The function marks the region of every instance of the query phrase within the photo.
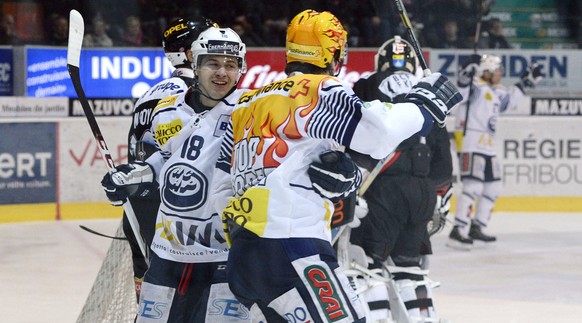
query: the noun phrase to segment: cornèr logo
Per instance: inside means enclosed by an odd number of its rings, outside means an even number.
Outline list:
[[[209,41],[208,46],[208,52],[211,53],[221,53],[234,55],[238,55],[240,50],[239,45],[238,43],[234,42],[225,41],[223,42]]]
[[[325,268],[317,265],[313,265],[305,268],[304,273],[307,278],[309,283],[317,296],[321,307],[324,311],[328,319],[327,321],[330,322],[336,321],[347,317],[347,311],[345,310],[336,287],[331,280]]]

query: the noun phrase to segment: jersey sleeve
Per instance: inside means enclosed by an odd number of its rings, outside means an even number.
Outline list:
[[[211,191],[212,193],[215,210],[220,213],[227,205],[229,199],[233,197],[234,193],[232,189],[232,184],[230,175],[230,171],[232,158],[232,153],[234,145],[233,134],[232,119],[228,125],[222,140],[219,155],[214,173]]]
[[[402,100],[403,95],[404,95],[411,91],[412,87],[418,83],[419,79],[411,73],[393,73],[382,80],[378,86],[378,91],[379,91],[389,98],[389,102],[398,102]]]
[[[500,112],[503,113],[510,112],[516,109],[519,103],[523,98],[524,94],[520,88],[514,85],[507,87],[501,85],[494,88],[494,91],[498,96],[500,103]]]
[[[422,129],[424,118],[418,106],[412,103],[389,104],[378,101],[364,102],[359,99],[350,88],[346,88],[333,80],[328,81],[321,87],[319,95],[319,105],[308,125],[308,133],[311,137],[320,138],[334,139],[339,143],[361,153],[367,154],[376,159],[380,159],[386,156],[397,147],[399,143]]]

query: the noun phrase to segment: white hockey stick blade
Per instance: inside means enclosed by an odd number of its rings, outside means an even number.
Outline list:
[[[72,65],[78,68],[80,64],[80,57],[84,34],[84,21],[82,15],[78,11],[74,9],[70,11],[69,26],[69,34],[67,56],[67,64]]]

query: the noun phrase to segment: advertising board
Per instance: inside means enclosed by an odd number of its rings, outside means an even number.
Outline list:
[[[55,202],[58,186],[56,182],[57,176],[56,132],[57,124],[53,122],[43,123],[0,123],[0,134],[4,135],[0,149],[0,205],[7,204],[42,203]],[[5,134],[15,134],[10,136]]]
[[[0,46],[0,96],[9,96],[14,95],[14,67],[13,52],[11,47],[4,46]]]

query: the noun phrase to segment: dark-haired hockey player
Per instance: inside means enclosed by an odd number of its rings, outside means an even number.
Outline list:
[[[224,271],[228,248],[223,236],[220,216],[214,210],[210,202],[209,188],[222,136],[231,108],[226,102],[228,96],[236,90],[236,85],[246,69],[246,47],[235,32],[228,28],[209,27],[204,31],[188,46],[187,59],[191,61],[194,81],[191,87],[160,100],[154,109],[151,131],[159,152],[149,157],[145,163],[127,165],[126,170],[118,165],[118,171],[109,176],[110,182],[121,192],[127,192],[127,184],[137,184],[138,191],[153,183],[159,185],[160,202],[151,249],[150,266],[145,275],[140,297],[137,322],[241,322],[249,322],[248,312],[230,293],[224,279],[220,279],[220,272]],[[207,297],[212,297],[211,306],[224,306],[221,310],[206,312]],[[220,304],[214,303],[216,298]]]
[[[191,64],[191,43],[197,38],[200,33],[215,24],[208,19],[188,20],[179,18],[169,24],[162,34],[162,45],[165,55],[172,65],[176,68],[171,78],[159,82],[153,86],[136,101],[132,115],[132,120],[128,136],[128,162],[131,163],[144,161],[157,151],[154,145],[153,135],[150,130],[153,117],[153,111],[159,100],[170,95],[186,91],[193,83],[194,74]],[[139,224],[142,237],[148,253],[150,252],[149,247],[152,241],[157,213],[160,202],[159,193],[155,187],[151,187],[151,192],[142,196],[138,195],[130,196],[129,199]],[[125,213],[123,217],[123,230],[129,242],[131,248],[136,294],[139,295],[144,274],[148,267],[146,259],[141,250]],[[123,203],[114,195],[117,195],[115,187],[110,186],[108,194],[113,196],[112,205],[120,205]]]

